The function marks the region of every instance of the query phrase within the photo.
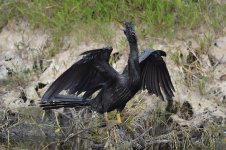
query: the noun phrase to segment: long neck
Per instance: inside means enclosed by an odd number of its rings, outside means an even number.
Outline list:
[[[131,82],[135,82],[140,81],[140,69],[138,59],[138,49],[136,36],[128,38],[128,40],[130,48],[130,52],[128,62],[128,75]]]
[[[136,40],[132,42],[129,41],[130,52],[129,57],[129,61],[128,59],[129,63],[131,61],[138,60],[138,50],[137,41]]]
[[[130,50],[129,59],[128,62],[129,60],[128,64],[129,63],[131,62],[129,61],[138,60],[138,50],[137,39],[135,33],[135,31],[132,35],[132,33],[128,35],[127,34],[127,39],[129,44]]]

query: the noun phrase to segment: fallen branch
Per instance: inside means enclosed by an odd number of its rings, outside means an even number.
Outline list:
[[[84,129],[83,129],[80,131],[76,133],[73,133],[69,134],[69,136],[67,138],[60,142],[61,145],[64,145],[67,141],[80,134],[93,128],[100,128],[105,126],[105,124],[100,124],[102,125],[99,125],[91,127]]]

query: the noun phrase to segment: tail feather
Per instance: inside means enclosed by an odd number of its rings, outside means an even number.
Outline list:
[[[71,108],[81,106],[91,106],[91,100],[83,99],[79,97],[73,96],[57,95],[59,96],[54,97],[54,99],[50,102],[45,102],[45,101],[40,103],[40,107],[44,108],[43,109],[43,110],[56,109],[60,108],[65,107]]]
[[[48,104],[50,105],[40,106],[43,107],[43,110],[56,109],[63,108],[61,107],[66,108],[70,108],[81,107],[76,104],[74,105],[75,104],[66,105],[68,104],[63,104],[57,105],[59,104],[54,105]]]

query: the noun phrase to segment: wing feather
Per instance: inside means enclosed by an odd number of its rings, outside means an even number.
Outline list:
[[[146,77],[147,78],[147,89],[149,89],[150,92],[153,93],[153,88],[152,88],[151,79],[152,79],[152,74],[151,73],[153,71],[153,67],[152,66],[150,66],[150,69],[148,69],[148,67],[147,67],[147,76]],[[147,66],[147,65],[146,65]]]
[[[142,81],[142,89],[143,91],[146,87],[145,81],[147,76],[147,71],[148,71],[147,67],[144,67],[143,71],[142,72],[142,78],[143,76]]]
[[[157,82],[158,80],[157,75],[158,77],[158,72],[157,71],[159,70],[156,69],[156,65],[154,65],[154,69],[155,67],[154,72],[156,73],[153,73],[153,80],[150,82],[153,82],[154,89],[154,93],[156,93],[157,98],[159,95],[157,88],[159,87],[159,84]]]
[[[173,93],[175,90],[172,83],[168,70],[162,56],[166,56],[166,53],[163,51],[159,50],[147,49],[149,50],[145,50],[139,57],[139,61],[141,70],[141,89],[143,90],[146,88],[150,94],[154,94],[164,100],[164,98],[162,92],[163,92],[167,99],[170,98],[171,98],[175,95]]]
[[[67,89],[69,94],[77,94],[77,95],[83,92],[85,92],[85,93],[84,97],[88,97],[92,95],[95,91],[99,90],[102,86],[102,85],[110,80],[114,80],[116,76],[117,73],[108,63],[112,50],[111,46],[106,48],[98,49],[87,51],[81,54],[83,57],[82,59],[75,63],[61,75],[55,80],[43,96],[41,101],[45,101],[49,102],[50,101],[62,91]],[[101,66],[98,64],[102,64]]]
[[[158,97],[159,95],[161,99],[164,99],[162,93],[160,89],[161,84],[160,79],[161,79],[160,76],[161,73],[158,69],[157,72],[157,76],[156,74],[157,80],[153,81],[156,82],[156,88],[158,93]]]
[[[174,91],[175,91],[174,87],[170,78],[170,76],[167,68],[165,63],[162,65],[164,65],[164,69],[163,70],[168,84],[170,88]]]
[[[154,64],[153,67],[154,68],[152,73],[151,71],[150,74],[152,74],[152,78],[151,82],[153,89],[153,93],[155,93],[158,98],[158,95],[156,87],[157,86],[159,85],[155,84],[156,77],[157,75],[156,67]]]
[[[166,88],[169,94],[173,96],[174,95],[173,92],[174,89],[171,88],[169,79],[167,74],[165,70],[163,70],[163,74],[162,74],[164,79],[166,80],[164,80],[167,88]]]
[[[162,72],[160,75],[162,86],[163,84],[162,88],[167,98],[171,96],[169,95],[171,95],[169,91],[171,90],[169,89],[164,76]]]

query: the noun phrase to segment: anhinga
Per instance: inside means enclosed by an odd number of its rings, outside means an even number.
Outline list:
[[[44,110],[51,109],[55,109],[63,107],[89,106],[94,110],[102,114],[117,109],[117,119],[118,123],[121,123],[120,113],[124,108],[126,104],[138,91],[147,89],[150,94],[154,94],[164,100],[162,90],[166,99],[172,99],[174,88],[172,84],[168,70],[162,56],[166,56],[165,52],[160,50],[148,49],[143,52],[139,55],[138,53],[137,38],[135,32],[134,25],[130,22],[123,22],[117,21],[126,36],[129,43],[130,51],[128,62],[128,64],[125,68],[122,74],[118,73],[109,63],[109,59],[112,51],[112,47],[108,47],[104,48],[87,51],[81,54],[83,58],[75,63],[58,78],[56,79],[43,96],[41,106]],[[59,95],[62,90],[67,90],[69,95]],[[99,91],[95,97],[91,96],[97,91]],[[82,92],[83,96],[79,96]]]

